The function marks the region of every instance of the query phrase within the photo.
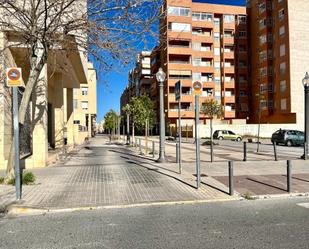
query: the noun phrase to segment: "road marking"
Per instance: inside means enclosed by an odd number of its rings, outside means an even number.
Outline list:
[[[309,209],[309,203],[297,203],[297,205],[302,207],[307,208]]]

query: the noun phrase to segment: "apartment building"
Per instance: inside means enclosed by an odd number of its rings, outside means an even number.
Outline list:
[[[257,124],[259,117],[262,123],[294,123],[298,129],[303,129],[304,119],[304,98],[302,82],[306,71],[309,69],[309,54],[308,50],[309,30],[309,16],[307,11],[309,8],[309,1],[305,0],[248,0],[247,4],[250,32],[251,56],[251,61],[252,103],[251,108],[252,110],[250,119]]]
[[[74,125],[74,133],[72,134],[74,139],[74,144],[79,144],[83,142],[86,137],[93,137],[96,132],[96,127],[97,105],[97,91],[96,93],[97,79],[96,71],[94,68],[92,63],[88,62],[88,69],[87,73],[88,79],[88,84],[80,84],[80,88],[74,89],[73,94],[73,99],[74,113],[73,111],[74,119],[73,123]]]
[[[167,121],[171,124],[176,124],[178,115],[178,104],[175,100],[175,83],[180,80],[182,85],[181,113],[184,123],[193,124],[194,116],[194,97],[192,93],[192,83],[199,80],[204,85],[200,99],[201,104],[207,100],[212,98],[217,100],[224,108],[224,119],[230,122],[236,119],[245,119],[249,116],[248,107],[248,97],[249,93],[248,82],[249,77],[248,68],[248,48],[246,7],[223,5],[194,2],[190,0],[166,0],[162,10],[166,13],[161,21],[160,35],[161,43],[161,65],[163,69],[167,74],[167,80],[165,84],[165,110]],[[201,119],[207,119],[202,114]]]
[[[130,98],[131,98],[135,96],[146,95],[150,96],[151,94],[152,75],[151,72],[151,56],[152,52],[148,51],[143,51],[138,54],[136,58],[135,67],[129,71],[128,78],[128,84],[124,91],[123,92],[120,99],[121,112],[123,115],[122,109],[128,102],[129,104]]]

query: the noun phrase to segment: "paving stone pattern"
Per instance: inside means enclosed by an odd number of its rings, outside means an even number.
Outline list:
[[[41,208],[59,208],[82,207],[112,205],[131,204],[153,202],[180,201],[212,199],[224,199],[229,198],[226,194],[211,188],[205,186],[198,191],[182,182],[145,167],[140,164],[131,157],[122,153],[118,153],[114,150],[121,149],[117,146],[111,146],[107,145],[103,142],[98,144],[96,139],[93,147],[91,144],[72,155],[66,163],[42,169],[37,169],[33,171],[37,177],[37,184],[30,186],[24,186],[23,195],[23,203],[20,205]]]

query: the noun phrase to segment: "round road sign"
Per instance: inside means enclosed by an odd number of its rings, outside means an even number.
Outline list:
[[[193,86],[194,94],[197,95],[201,94],[202,90],[202,83],[198,81],[197,81],[193,83]]]

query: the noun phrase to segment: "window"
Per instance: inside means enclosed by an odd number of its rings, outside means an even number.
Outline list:
[[[238,36],[240,37],[238,38],[243,38],[247,36],[247,35],[246,31],[239,31]]]
[[[279,29],[279,35],[282,36],[285,34],[285,26],[281,26]]]
[[[262,35],[261,37],[260,35],[260,45],[264,44],[265,42],[266,44],[267,39],[266,35]]]
[[[264,2],[265,3],[261,3],[259,6],[259,12],[260,14],[266,11],[266,3]]]
[[[214,25],[216,26],[220,26],[220,19],[218,18],[214,18]]]
[[[280,46],[280,56],[284,56],[285,54],[285,44],[281,45]]]
[[[285,13],[284,9],[279,10],[279,13],[278,14],[279,20],[283,20],[284,18]]]
[[[235,16],[233,15],[224,15],[223,17],[224,23],[233,23],[235,20]]]
[[[267,107],[267,101],[265,100],[260,100],[260,108],[262,109],[266,109]]]
[[[220,40],[220,33],[216,32],[214,34],[214,38],[215,42],[219,42]]]
[[[265,51],[261,51],[259,54],[259,61],[262,62],[266,60],[267,60],[267,52]]]
[[[173,31],[184,32],[190,32],[191,30],[191,25],[187,23],[169,23],[169,29]]]
[[[173,16],[190,16],[190,8],[179,7],[175,7],[169,6],[168,9],[168,15]]]
[[[81,90],[82,95],[87,96],[88,94],[88,87],[82,87]]]
[[[259,28],[260,30],[264,28],[265,26],[266,28],[266,19],[263,19],[259,21]]]
[[[281,99],[281,110],[286,110],[287,108],[287,100],[285,99]]]
[[[78,109],[78,101],[79,100],[75,99],[73,101],[73,107],[74,109]]]
[[[267,74],[267,69],[268,68],[264,67],[260,69],[260,76],[266,76]]]
[[[216,84],[220,84],[221,82],[220,77],[216,76],[215,78],[215,82]]]
[[[193,73],[192,78],[193,81],[201,81],[201,73]]]
[[[201,60],[202,62],[201,58],[194,58],[193,61],[193,66],[201,66]]]
[[[213,14],[209,13],[199,12],[193,12],[192,15],[192,20],[197,21],[205,21],[212,22],[213,20]]]
[[[219,56],[220,54],[220,48],[214,48],[214,54],[215,56]]]
[[[214,65],[216,71],[219,71],[220,69],[220,62],[215,62]]]
[[[280,92],[283,93],[286,91],[286,80],[284,80],[280,82]]]
[[[285,74],[286,70],[286,64],[287,63],[284,62],[280,63],[280,73],[281,75]]]
[[[201,51],[201,43],[197,43],[193,42],[192,45],[192,49],[195,51]]]
[[[82,110],[88,110],[88,101],[82,101],[81,104]]]
[[[240,15],[239,17],[238,15],[238,23],[241,24],[246,24],[247,20],[247,17],[245,16]]]

